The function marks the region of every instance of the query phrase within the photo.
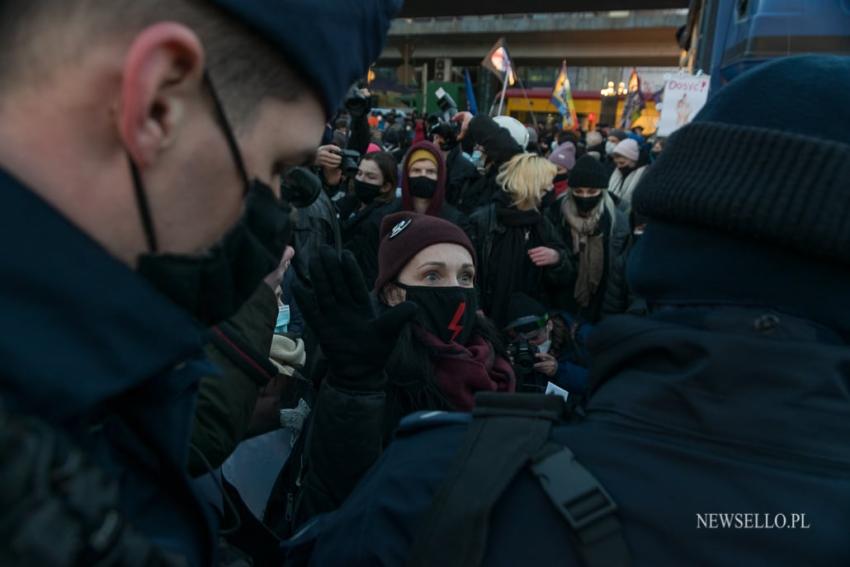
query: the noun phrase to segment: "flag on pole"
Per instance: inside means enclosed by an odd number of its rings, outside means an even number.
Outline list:
[[[517,79],[513,65],[507,49],[506,43],[504,38],[500,38],[496,43],[482,62],[481,65],[495,74],[503,82],[507,80],[507,83],[512,86]]]
[[[641,110],[646,107],[641,87],[641,80],[635,68],[633,68],[629,79],[626,99],[622,115],[619,126],[623,129],[627,129],[631,128],[632,123],[640,117]]]
[[[467,109],[471,114],[475,115],[478,113],[477,102],[473,86],[470,75],[468,69],[464,69],[464,76],[466,89],[467,105]]]
[[[571,91],[571,85],[568,77],[566,61],[564,61],[554,87],[551,99],[552,102],[562,116],[563,125],[564,129],[574,129],[578,128],[578,120],[575,105]]]

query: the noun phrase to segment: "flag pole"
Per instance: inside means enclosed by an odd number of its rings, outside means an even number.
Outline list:
[[[530,113],[531,113],[532,119],[535,129],[538,127],[538,122],[536,118],[536,115],[531,106],[527,92],[527,90],[520,76],[517,74],[517,79],[523,91],[524,97],[528,104]]]
[[[501,116],[503,108],[507,88],[510,78],[512,71],[510,65],[508,65],[503,82],[503,87],[499,104],[497,116]]]

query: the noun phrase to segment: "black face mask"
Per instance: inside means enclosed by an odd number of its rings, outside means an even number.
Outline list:
[[[409,189],[412,196],[424,199],[432,199],[436,193],[437,185],[437,181],[426,177],[422,176],[409,178]]]
[[[381,186],[368,183],[355,179],[353,183],[354,192],[357,198],[364,204],[369,205],[380,195]]]
[[[625,166],[623,167],[618,168],[621,173],[623,177],[626,177],[638,168],[631,166]]]
[[[470,155],[473,153],[475,144],[471,136],[467,134],[460,142],[461,147],[462,151]]]
[[[602,200],[604,193],[601,193],[594,197],[580,197],[575,195],[571,195],[576,205],[577,210],[581,213],[588,213],[596,209]]]
[[[217,117],[245,188],[245,210],[239,223],[204,255],[159,254],[156,236],[139,170],[130,159],[130,164],[139,209],[148,243],[149,253],[140,256],[137,271],[162,293],[205,325],[213,325],[231,317],[256,290],[263,279],[277,267],[292,233],[291,208],[278,200],[271,188],[258,181],[251,183],[235,138],[216,92],[209,78],[206,74],[204,78],[211,92]]]
[[[438,337],[446,343],[455,342],[462,345],[466,345],[475,329],[478,305],[477,294],[475,288],[452,287],[408,286],[400,283],[395,284],[406,291],[406,299],[415,303],[420,307],[418,318],[423,328]]]
[[[560,182],[567,181],[568,179],[569,174],[568,173],[565,173],[561,174],[557,174],[554,178],[554,183],[558,183]]]

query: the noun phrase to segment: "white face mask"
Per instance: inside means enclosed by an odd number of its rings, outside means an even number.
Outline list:
[[[608,141],[605,146],[606,150],[606,154],[610,156],[613,155],[616,147],[616,144],[610,141]]]
[[[550,339],[541,344],[538,348],[539,352],[544,354],[548,354],[551,348],[552,343],[551,339]]]

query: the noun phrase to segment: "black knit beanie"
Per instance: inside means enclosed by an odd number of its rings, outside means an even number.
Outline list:
[[[518,323],[523,323],[530,319],[536,321],[540,321],[545,320],[548,316],[548,312],[544,306],[538,301],[524,293],[517,292],[512,294],[509,302],[505,319],[508,323],[507,328],[511,328]]]
[[[673,134],[665,151],[644,177],[633,197],[633,208],[652,219],[715,230],[777,246],[809,256],[850,265],[850,106],[846,100],[850,87],[850,57],[813,55],[784,58],[760,66],[725,85],[708,103],[691,124]]]
[[[569,186],[572,188],[608,188],[610,175],[606,171],[605,167],[596,159],[589,155],[585,155],[578,160],[569,174]]]

